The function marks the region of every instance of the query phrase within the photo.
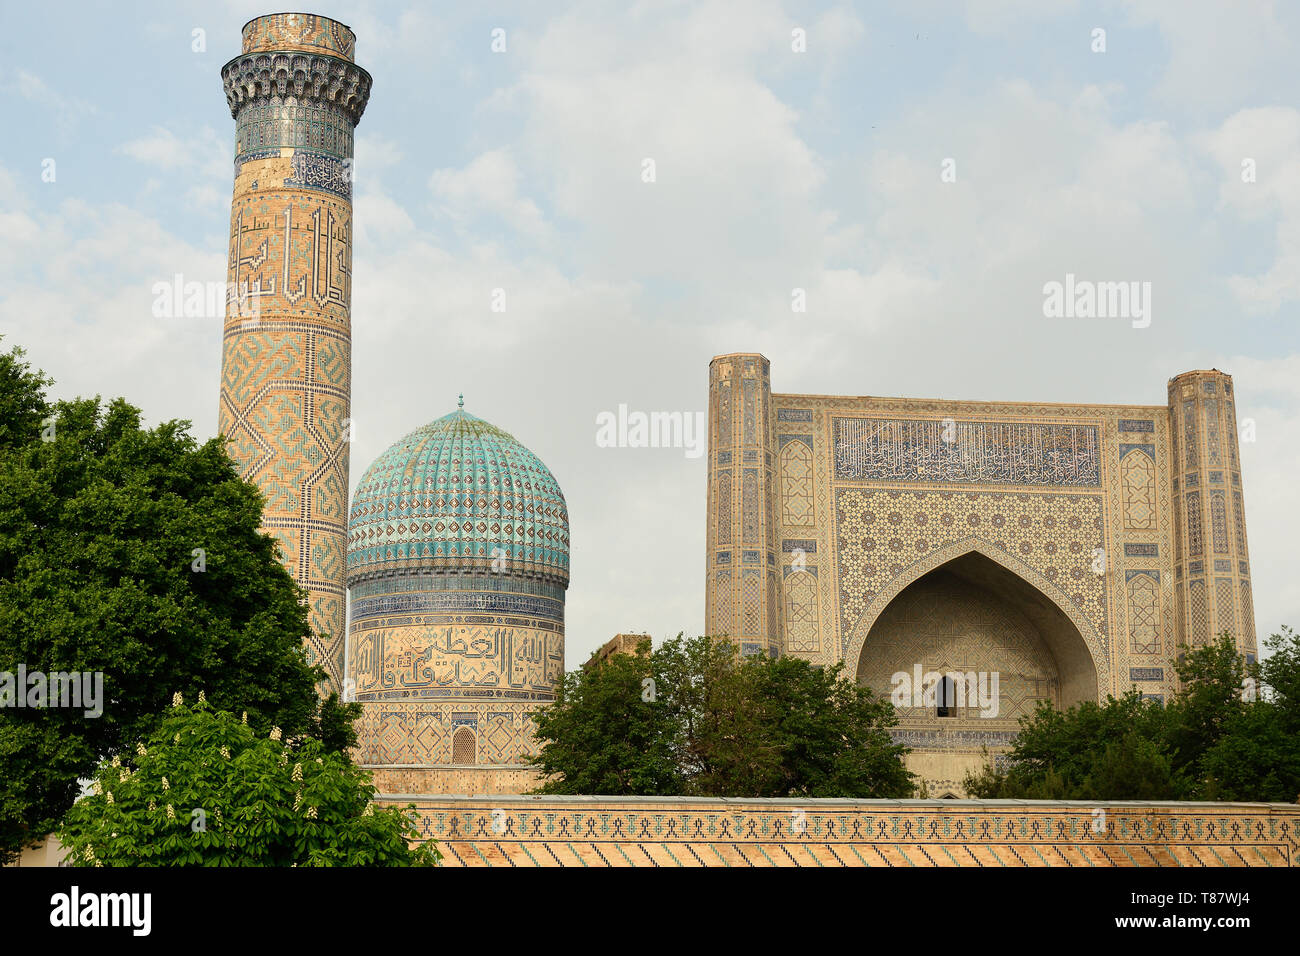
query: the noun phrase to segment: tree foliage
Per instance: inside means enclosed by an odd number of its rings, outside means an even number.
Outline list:
[[[191,708],[178,701],[146,744],[100,765],[93,779],[93,792],[79,799],[67,814],[58,835],[73,866],[391,866],[436,865],[442,856],[431,842],[408,845],[420,836],[406,809],[375,806],[369,774],[313,738],[284,740],[278,727],[262,738],[235,714],[212,710],[204,700]]]
[[[887,729],[897,723],[890,703],[842,676],[842,665],[823,670],[797,658],[739,658],[732,642],[703,637],[687,640],[681,636],[652,651],[648,637],[636,655],[617,654],[590,668],[564,675],[556,702],[534,714],[540,748],[533,762],[547,779],[539,793],[780,797],[902,797],[912,793],[912,776],[902,765],[905,748],[893,744]]]
[[[1271,654],[1263,663],[1247,664],[1227,632],[1213,643],[1187,652],[1175,664],[1181,687],[1165,706],[1134,691],[1099,705],[1088,701],[1060,712],[1045,704],[1023,721],[1005,767],[988,766],[966,779],[966,790],[975,797],[1048,799],[1221,800],[1295,802],[1300,794],[1300,638],[1287,626],[1264,642]]]
[[[0,862],[50,831],[78,794],[78,781],[128,742],[146,737],[166,709],[173,690],[195,695],[203,687],[215,707],[248,714],[251,726],[265,733],[275,724],[290,734],[313,733],[335,749],[355,741],[350,725],[359,705],[318,702],[315,687],[325,673],[308,665],[300,642],[309,629],[303,594],[278,559],[275,541],[259,530],[262,502],[258,489],[240,479],[219,438],[200,445],[189,435],[187,421],[144,428],[138,410],[120,399],[104,404],[98,399],[48,402],[44,391],[49,381],[29,367],[16,348],[0,358],[0,672],[103,673],[103,715],[88,718],[82,709],[0,707]]]

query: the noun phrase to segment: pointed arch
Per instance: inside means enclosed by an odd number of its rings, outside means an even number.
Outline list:
[[[971,556],[978,556],[999,567],[1009,578],[1019,581],[1016,597],[1029,617],[1036,622],[1051,622],[1054,618],[1068,623],[1070,628],[1053,627],[1055,638],[1048,642],[1064,674],[1070,674],[1069,686],[1063,688],[1068,701],[1083,699],[1099,700],[1102,689],[1098,675],[1106,672],[1107,653],[1105,644],[1095,628],[1080,612],[1074,603],[1058,586],[1017,557],[980,538],[972,536],[935,550],[905,569],[875,594],[852,629],[845,646],[844,660],[855,674],[872,627],[888,605],[907,587],[936,569]]]

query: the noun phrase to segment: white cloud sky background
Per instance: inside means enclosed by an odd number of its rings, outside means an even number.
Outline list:
[[[919,2],[912,5],[750,2],[410,6],[324,3],[315,11],[350,23],[376,86],[358,132],[353,304],[353,483],[385,447],[466,397],[466,409],[509,430],[549,464],[569,499],[573,548],[566,641],[571,668],[618,630],[698,633],[703,625],[705,462],[671,449],[597,449],[595,415],[617,409],[704,411],[709,358],[728,351],[761,351],[771,359],[775,391],[998,400],[1164,404],[1166,379],[1187,369],[1217,367],[1235,375],[1239,415],[1257,420],[1257,442],[1241,445],[1259,634],[1300,620],[1293,554],[1300,530],[1292,493],[1300,461],[1300,113],[1285,94],[1295,88],[1300,5],[1260,2]],[[216,433],[220,320],[152,318],[152,283],[172,277],[224,281],[234,131],[218,78],[246,20],[273,8],[241,3],[122,4],[99,12],[30,5],[10,10],[0,43],[0,93],[10,134],[0,146],[0,332],[57,380],[56,395],[124,395],[154,420],[190,418],[200,439]],[[1153,323],[1143,330],[1121,320],[1045,320],[1042,285],[1065,276],[1153,283]],[[808,313],[790,313],[792,288],[807,289]],[[507,313],[490,312],[491,289],[506,289]],[[1107,29],[1107,53],[1090,52],[1094,27]],[[490,52],[493,28],[506,29],[508,52]],[[793,28],[807,30],[807,53],[791,52]],[[1240,182],[1244,157],[1257,161],[1257,182]],[[958,181],[940,182],[940,163],[953,157]],[[641,182],[643,158],[655,159],[658,182]],[[57,181],[41,182],[44,158],[56,159]],[[193,29],[206,30],[206,52],[191,51]]]

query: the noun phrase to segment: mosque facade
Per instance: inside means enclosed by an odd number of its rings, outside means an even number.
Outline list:
[[[711,361],[705,629],[738,642],[744,654],[791,654],[822,665],[843,664],[848,675],[893,699],[901,720],[894,737],[914,750],[907,760],[933,797],[962,796],[964,774],[1011,745],[1020,719],[1045,700],[1060,708],[1134,690],[1164,699],[1176,688],[1175,660],[1185,647],[1198,647],[1226,630],[1249,661],[1257,651],[1232,377],[1215,369],[1187,372],[1167,381],[1164,404],[1123,406],[951,401],[776,393],[771,388],[769,360],[760,354],[731,354]]]

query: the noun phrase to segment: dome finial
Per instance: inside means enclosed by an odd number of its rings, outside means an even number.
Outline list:
[[[464,404],[464,400],[463,393],[460,393],[458,397],[458,408],[463,410]]]

